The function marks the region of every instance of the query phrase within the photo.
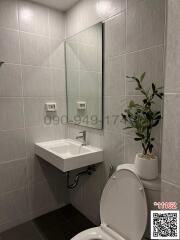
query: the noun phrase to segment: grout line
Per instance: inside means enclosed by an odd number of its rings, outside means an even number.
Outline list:
[[[25,155],[23,158],[19,158],[11,160],[3,161],[5,162],[0,162],[0,166],[3,165],[4,165],[15,162],[20,161],[27,160],[27,158]]]
[[[2,196],[10,194],[18,191],[27,190],[27,185],[25,185],[21,187],[13,190],[1,193],[0,192],[0,197],[2,197]]]
[[[137,53],[135,54],[140,53],[146,51],[151,50],[155,48],[157,48],[164,47],[164,43],[162,43],[162,44],[150,46],[150,47],[137,50],[133,51],[127,51],[117,55],[115,55],[111,57],[106,57],[106,61],[116,58],[126,55],[134,54]]]
[[[176,183],[170,181],[163,178],[162,177],[162,182],[163,182],[170,185],[174,186],[178,188],[180,188],[180,185],[179,185]]]

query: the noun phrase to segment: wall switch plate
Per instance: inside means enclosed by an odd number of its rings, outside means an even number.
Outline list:
[[[57,110],[57,108],[56,103],[45,103],[45,108],[47,112],[56,112]]]
[[[86,102],[84,101],[78,101],[77,104],[77,109],[80,110],[86,110],[87,106]]]

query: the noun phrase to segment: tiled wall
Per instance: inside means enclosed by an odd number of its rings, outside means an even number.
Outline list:
[[[180,101],[180,86],[179,82],[180,66],[180,29],[179,27],[180,17],[179,13],[180,9],[180,1],[176,0],[168,0],[167,23],[167,46],[166,67],[165,90],[164,118],[163,131],[163,140],[162,163],[162,201],[176,201],[180,207],[180,143],[180,107],[179,109]]]
[[[64,15],[59,12],[30,2],[11,0],[0,0],[0,60],[6,61],[0,70],[0,110],[1,114],[0,121],[0,231],[4,230],[26,220],[57,208],[65,204],[68,200],[68,194],[66,190],[65,177],[59,171],[47,164],[42,160],[34,156],[34,142],[56,139],[65,136],[65,126],[52,124],[47,126],[44,122],[44,103],[54,101],[58,103],[58,115],[63,114],[65,110],[65,92],[64,49],[63,42],[65,34],[65,22]]]
[[[163,86],[164,76],[164,50],[165,20],[165,0],[106,0],[83,0],[67,13],[67,36],[71,36],[80,31],[100,21],[104,21],[105,35],[105,67],[104,90],[104,106],[105,122],[104,131],[87,130],[88,142],[93,145],[103,147],[105,163],[99,166],[96,173],[89,177],[82,179],[79,187],[71,192],[71,202],[76,207],[94,222],[99,224],[99,203],[102,190],[107,179],[110,163],[115,167],[119,164],[124,163],[133,163],[136,152],[140,151],[140,147],[133,139],[132,132],[124,132],[122,123],[118,120],[115,124],[115,119],[113,115],[120,115],[127,102],[131,99],[137,100],[141,98],[134,90],[134,83],[126,80],[126,75],[141,74],[145,71],[147,75],[144,83],[146,87],[153,81],[159,86]],[[155,132],[156,142],[155,152],[161,159],[161,124]],[[68,131],[69,137],[74,138],[78,133],[81,128],[69,126]]]

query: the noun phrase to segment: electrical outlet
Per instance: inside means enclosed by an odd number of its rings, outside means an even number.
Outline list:
[[[45,106],[46,111],[49,112],[56,112],[57,110],[56,103],[46,103]]]

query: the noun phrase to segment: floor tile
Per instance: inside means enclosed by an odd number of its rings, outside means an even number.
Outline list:
[[[23,239],[30,240],[40,240],[38,232],[36,230],[31,222],[26,222],[28,223],[25,223],[9,230],[5,232],[0,235],[1,238],[0,239],[5,240],[19,240]]]
[[[76,215],[80,214],[78,210],[76,210],[72,205],[68,205],[64,207],[59,210],[64,216],[67,220],[68,219]]]
[[[94,225],[90,221],[71,205],[67,205],[67,206],[39,217],[31,221],[18,226],[0,234],[0,240],[69,240],[77,234],[82,231],[89,228],[94,227]]]

